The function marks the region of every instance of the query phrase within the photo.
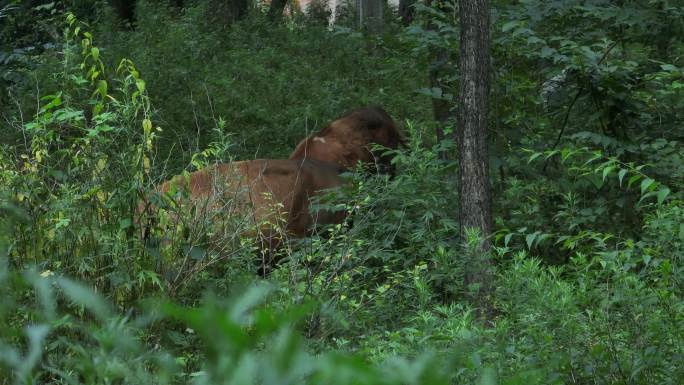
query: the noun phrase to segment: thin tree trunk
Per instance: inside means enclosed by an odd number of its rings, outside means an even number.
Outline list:
[[[492,231],[491,202],[491,190],[488,168],[487,122],[488,112],[489,75],[489,15],[488,0],[460,0],[459,7],[461,28],[460,45],[460,82],[459,103],[460,107],[458,136],[460,180],[460,211],[459,216],[462,236],[465,241],[468,229],[477,229],[484,240],[471,254],[475,257],[466,263],[466,283],[472,303],[477,309],[479,317],[484,320],[492,319],[493,311],[491,300],[493,285],[493,264],[489,253],[490,245],[489,236]]]
[[[245,17],[248,12],[249,6],[249,0],[229,0],[230,9],[233,20],[240,20]]]
[[[368,31],[372,33],[381,33],[383,28],[383,0],[357,0],[359,16],[360,28]]]
[[[415,16],[415,10],[414,6],[417,0],[399,0],[399,4],[398,11],[400,17],[403,25],[408,26],[413,20]]]
[[[115,11],[120,20],[124,22],[128,27],[132,27],[135,21],[135,0],[110,0],[110,3]]]
[[[429,80],[431,89],[437,88],[442,89],[443,93],[445,91],[440,82],[439,78],[442,73],[448,59],[448,52],[442,48],[432,48],[430,55],[433,59],[430,65],[429,72]],[[445,139],[444,127],[449,119],[452,117],[450,109],[450,104],[446,99],[431,97],[434,118],[438,123],[436,130],[437,141],[440,142]],[[440,158],[446,159],[446,154],[440,154]]]
[[[446,91],[440,81],[440,77],[444,75],[450,55],[446,48],[435,46],[430,46],[429,51],[430,64],[428,75],[431,89],[437,88],[441,89],[443,94]],[[451,103],[443,98],[435,98],[431,98],[433,110],[433,116],[438,125],[436,129],[436,136],[439,143],[446,138],[444,129],[448,122],[453,116],[451,112]],[[439,27],[429,18],[427,25],[427,29],[433,31],[437,31]],[[442,12],[445,12],[441,2],[437,1],[437,9]],[[448,159],[448,154],[440,151],[439,157],[443,159]],[[426,0],[426,6],[431,7],[433,4],[433,0]]]
[[[271,20],[277,20],[281,18],[283,14],[283,12],[288,0],[272,0],[270,6],[269,10],[268,15]]]

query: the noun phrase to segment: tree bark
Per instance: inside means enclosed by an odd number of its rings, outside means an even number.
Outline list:
[[[281,18],[283,14],[283,12],[288,0],[272,0],[269,9],[268,15],[271,20],[277,20]]]
[[[462,238],[465,242],[467,230],[476,229],[484,240],[469,253],[473,257],[466,263],[466,285],[469,289],[469,296],[481,319],[490,320],[493,314],[491,299],[493,287],[493,264],[489,254],[490,244],[489,237],[492,231],[491,202],[491,190],[488,168],[488,147],[487,138],[489,79],[489,8],[488,0],[459,0],[460,25],[460,74],[459,103],[460,107],[458,136],[460,183],[460,211],[459,215]]]
[[[448,60],[448,53],[446,49],[437,47],[430,48],[431,61],[429,71],[429,80],[431,89],[437,88],[441,89],[444,94],[445,90],[439,79],[445,67]],[[436,130],[437,141],[440,142],[445,139],[444,127],[452,116],[450,108],[451,108],[450,102],[442,98],[431,97],[434,118],[438,123]],[[440,158],[446,159],[448,154],[440,153]]]
[[[448,63],[451,57],[451,55],[445,47],[431,45],[429,48],[429,57],[430,63],[428,73],[430,86],[432,89],[437,88],[442,90],[442,94],[446,93],[446,87],[441,83],[440,78],[445,75],[449,69]],[[438,143],[447,138],[446,137],[444,128],[454,116],[451,111],[452,103],[444,98],[431,98],[434,119],[438,124],[435,131]],[[444,3],[439,0],[426,0],[426,6],[430,7],[434,6],[439,11],[445,13]],[[428,20],[427,25],[428,30],[437,32],[438,28],[431,16]],[[441,151],[439,155],[441,159],[447,159],[449,154]]]
[[[115,11],[120,20],[127,24],[130,28],[135,21],[135,0],[110,0],[110,3]]]
[[[413,20],[415,16],[415,10],[414,6],[417,0],[399,0],[399,4],[398,11],[400,17],[403,25],[408,26]]]
[[[230,11],[232,16],[233,20],[240,20],[245,17],[248,12],[249,6],[249,0],[229,0]]]
[[[384,8],[382,0],[357,0],[358,7],[360,28],[365,29],[372,33],[381,33],[383,28],[383,12]]]

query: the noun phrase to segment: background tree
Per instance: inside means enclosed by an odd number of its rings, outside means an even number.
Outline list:
[[[111,4],[116,14],[120,20],[131,27],[135,20],[135,0],[111,0]]]
[[[399,0],[398,13],[404,26],[408,26],[413,20],[415,16],[415,8],[414,6],[416,2],[415,0]]]
[[[478,309],[481,317],[491,316],[492,263],[487,254],[490,247],[489,237],[492,232],[491,191],[488,169],[487,130],[489,79],[489,17],[488,0],[461,0],[459,6],[461,28],[460,49],[460,82],[459,103],[460,107],[458,137],[460,180],[460,210],[459,214],[461,233],[464,239],[470,229],[476,229],[483,238],[482,244],[471,254],[478,257],[466,264],[466,284],[471,290],[472,301]]]
[[[230,13],[229,18],[233,20],[239,20],[245,17],[249,11],[250,1],[248,0],[228,0],[228,8]]]
[[[374,33],[379,33],[383,27],[383,15],[384,5],[382,0],[358,0],[358,7],[360,27]]]
[[[460,25],[457,2],[416,3],[417,15],[430,21],[404,28],[385,17],[388,34],[359,33],[356,1],[336,18],[337,29],[308,13],[285,14],[288,23],[267,23],[257,11],[232,24],[227,0],[186,0],[180,13],[171,0],[137,0],[134,29],[124,29],[109,0],[0,0],[0,270],[0,382],[175,383],[189,378],[206,383],[345,384],[352,377],[363,383],[412,384],[472,383],[537,384],[562,383],[681,384],[684,337],[684,130],[684,41],[684,5],[674,1],[489,0],[492,13],[488,143],[493,186],[491,254],[484,254],[480,242],[470,242],[467,255],[491,255],[496,264],[496,281],[491,282],[490,261],[464,257],[455,205],[459,200],[457,162],[437,154],[456,150],[456,140],[436,141],[432,99],[444,98],[453,116],[441,127],[456,128]],[[193,224],[200,212],[176,212],[171,204],[144,241],[136,224],[138,199],[160,181],[219,162],[288,157],[297,142],[350,108],[381,103],[397,121],[405,122],[408,150],[395,153],[395,178],[351,172],[349,184],[315,206],[325,209],[341,208],[350,213],[350,225],[325,229],[283,251],[284,262],[267,280],[274,283],[272,296],[249,294],[234,307],[210,300],[237,294],[241,282],[256,280],[253,244],[237,239],[217,254],[205,252],[221,230],[210,218],[199,226],[172,226],[170,217]],[[496,327],[485,331],[465,306],[478,303],[465,295],[468,283],[488,284],[486,298],[496,298]],[[427,76],[435,47],[447,51],[433,88]],[[88,23],[63,28],[67,10]],[[286,337],[290,332],[307,335],[301,350]],[[418,357],[428,349],[454,366]],[[383,361],[392,360],[378,372],[358,363]],[[486,198],[461,212],[470,216],[487,205]],[[304,319],[283,314],[291,310],[301,316],[300,303],[313,312]],[[441,382],[422,374],[436,373],[443,368],[449,378]],[[356,353],[339,367],[339,350]],[[72,276],[94,290],[80,288],[63,279]],[[484,113],[480,112],[479,142],[484,142]],[[184,306],[148,307],[161,301]],[[419,358],[417,362],[396,359],[397,355]],[[487,70],[486,54],[479,68]]]
[[[435,132],[438,142],[446,139],[445,132],[447,127],[454,118],[452,111],[453,101],[453,93],[450,89],[449,81],[453,76],[452,56],[450,52],[450,47],[447,41],[455,40],[454,34],[447,34],[440,30],[440,26],[450,25],[450,10],[453,10],[453,3],[437,0],[426,0],[426,6],[431,8],[431,12],[427,19],[427,30],[439,36],[444,36],[444,40],[438,38],[436,43],[430,44],[428,52],[429,60],[428,74],[433,114],[437,125]],[[441,152],[440,157],[447,158],[446,152]]]
[[[287,0],[272,0],[269,9],[268,15],[271,20],[275,20],[281,18],[284,10],[284,9],[287,4]]]

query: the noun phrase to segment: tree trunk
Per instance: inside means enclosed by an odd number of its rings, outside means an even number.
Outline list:
[[[249,6],[249,0],[229,0],[230,10],[233,20],[240,20],[245,17],[248,12]]]
[[[415,10],[414,6],[417,0],[399,0],[398,12],[401,19],[403,25],[408,26],[413,20],[415,16]]]
[[[272,20],[277,20],[281,18],[283,14],[284,9],[287,3],[287,0],[272,0],[269,9],[268,15],[271,21]]]
[[[460,41],[460,78],[459,101],[460,106],[458,135],[460,183],[460,221],[462,240],[467,241],[466,232],[472,229],[478,230],[484,240],[470,253],[473,257],[466,264],[466,283],[472,303],[476,308],[480,318],[484,320],[491,319],[493,310],[491,300],[493,285],[493,264],[489,254],[490,244],[489,237],[492,231],[491,204],[491,191],[488,168],[487,118],[488,114],[489,70],[489,17],[488,0],[460,0],[459,5],[461,30]]]
[[[443,94],[447,91],[442,85],[439,78],[445,74],[450,55],[446,48],[432,45],[429,49],[430,66],[429,67],[429,82],[432,89],[437,88],[441,89]],[[439,143],[446,138],[444,128],[453,116],[451,112],[451,103],[443,98],[439,98],[431,97],[434,118],[438,125],[436,129],[436,136]],[[429,18],[427,25],[427,29],[431,31],[438,31],[437,25]],[[441,2],[437,1],[437,9],[442,12],[445,12]],[[439,156],[443,159],[447,159],[449,155],[444,152],[440,152]],[[433,4],[433,0],[426,0],[426,6],[431,7]]]
[[[431,89],[437,88],[441,89],[443,94],[445,90],[439,79],[445,67],[448,60],[448,53],[445,48],[434,47],[430,49],[431,62],[429,70],[429,80]],[[452,108],[448,100],[441,98],[431,97],[434,118],[438,123],[436,130],[437,141],[440,142],[445,139],[444,127],[452,116],[450,108]],[[441,153],[440,154],[441,159],[446,159],[447,154]]]
[[[132,26],[135,21],[135,0],[110,0],[110,3],[115,11],[120,20],[124,22],[128,27],[132,27]]]
[[[366,29],[372,33],[378,33],[382,32],[383,26],[383,0],[357,0],[360,29]]]

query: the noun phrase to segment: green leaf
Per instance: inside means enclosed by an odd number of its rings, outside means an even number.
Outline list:
[[[502,26],[502,32],[507,32],[511,30],[516,27],[519,23],[519,21],[518,20],[514,20],[506,23]]]
[[[508,233],[504,238],[504,245],[507,247],[511,239],[514,234],[512,233]]]
[[[641,192],[641,194],[644,194],[647,189],[655,182],[654,180],[650,178],[645,178],[641,183],[641,188],[640,186]]]
[[[550,47],[546,46],[541,49],[541,54],[539,55],[543,58],[549,57],[553,55],[556,51],[556,50]]]
[[[124,218],[120,220],[119,221],[119,226],[121,230],[126,229],[132,226],[132,222],[131,218]]]
[[[639,203],[643,201],[652,196],[655,196],[656,194],[656,193],[652,191],[645,194],[643,194],[639,200]]]
[[[446,93],[444,93],[442,88],[436,87],[430,88],[422,88],[415,91],[417,93],[423,95],[428,96],[435,99],[444,100],[450,101],[453,100],[453,95]]]
[[[98,60],[99,58],[99,49],[96,47],[92,47],[91,50],[91,54],[94,60]]]
[[[137,79],[136,82],[136,86],[140,93],[143,93],[145,89],[145,81],[141,79]]]
[[[646,254],[642,256],[642,258],[645,265],[648,265],[650,262],[652,258],[650,255]]]
[[[97,116],[103,110],[104,106],[102,103],[97,103],[93,108],[93,116]]]
[[[535,153],[531,155],[528,160],[528,164],[535,160],[537,158],[543,154],[541,153]]]
[[[62,104],[61,97],[61,93],[57,95],[51,100],[51,101],[40,109],[41,113],[49,110]]]
[[[185,247],[184,248],[184,252],[189,255],[192,259],[198,261],[202,260],[206,257],[207,253],[203,248],[196,246],[187,246]]]
[[[146,118],[146,119],[143,120],[142,124],[144,132],[145,135],[149,135],[151,132],[152,124],[150,120]]]
[[[632,184],[642,178],[641,175],[637,174],[630,177],[630,179],[628,181],[628,187],[631,187]]]
[[[587,165],[601,158],[604,155],[599,151],[595,151],[590,158],[586,161],[585,161],[584,165]]]
[[[55,5],[55,1],[37,6],[33,8],[36,10],[44,10],[48,11],[52,9]]]
[[[56,281],[58,285],[62,288],[64,294],[74,302],[82,305],[87,308],[97,317],[103,321],[111,316],[111,312],[106,302],[89,288],[79,283],[63,278],[58,278]]]
[[[107,94],[108,85],[106,81],[104,80],[99,80],[97,84],[96,92],[94,92],[98,94],[103,98],[105,98]]]
[[[251,287],[241,296],[238,299],[233,305],[230,311],[230,318],[234,321],[240,323],[244,323],[247,321],[250,311],[265,301],[266,297],[272,293],[274,289],[272,285],[266,283],[262,284],[257,284]]]
[[[22,361],[19,370],[20,377],[26,377],[39,362],[44,348],[44,341],[49,332],[49,327],[46,325],[41,324],[37,325],[33,325],[26,328],[25,332],[29,340],[29,351]]]
[[[602,188],[604,184],[604,180],[598,177],[598,175],[593,174],[589,174],[588,176],[587,174],[587,179],[598,189]]]
[[[496,385],[497,383],[495,370],[491,368],[485,368],[482,373],[479,379],[478,384],[481,385]]]
[[[625,175],[627,174],[628,170],[626,169],[621,169],[618,174],[619,181],[620,187],[622,187],[622,183]]]
[[[554,150],[549,152],[548,152],[545,157],[546,160],[547,158],[547,160],[553,156],[561,152],[558,150]]]
[[[669,188],[665,187],[664,187],[660,189],[657,194],[657,201],[659,205],[662,204],[670,193],[671,192]]]
[[[537,236],[538,232],[534,232],[536,233],[528,234],[526,237],[526,243],[528,247],[528,249],[531,249]]]
[[[604,167],[602,175],[603,181],[605,181],[606,177],[614,170],[614,166],[609,166],[605,168]]]

